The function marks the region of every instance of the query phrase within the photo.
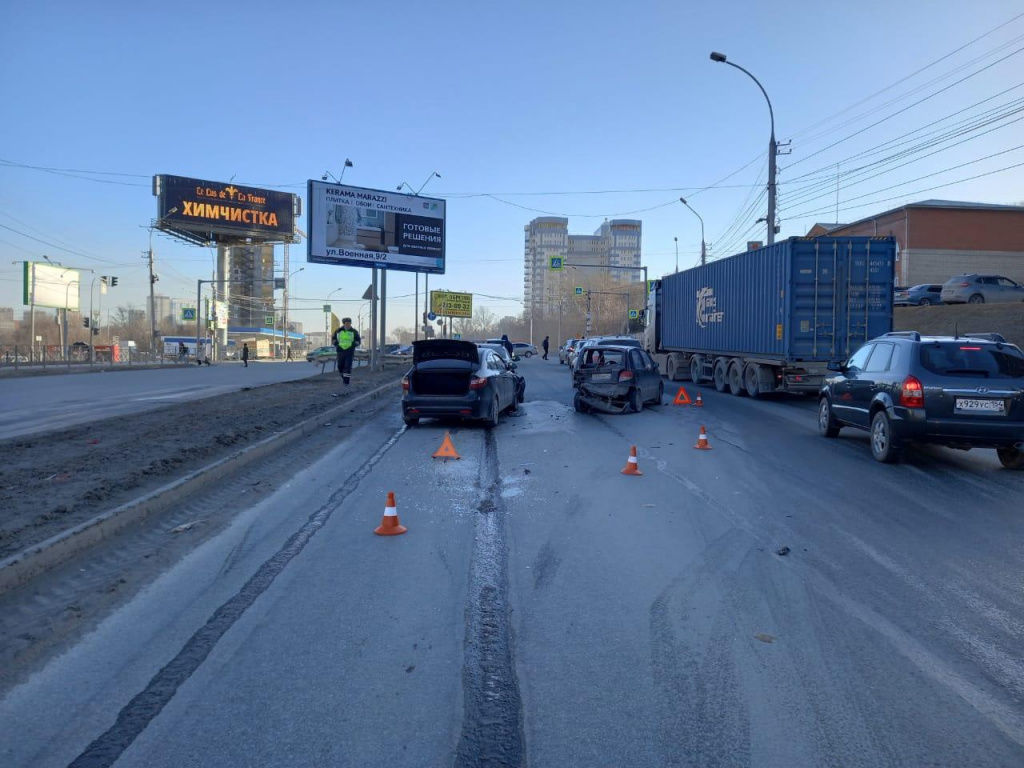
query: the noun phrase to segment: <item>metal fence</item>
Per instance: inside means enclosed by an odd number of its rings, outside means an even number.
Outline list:
[[[0,370],[23,370],[56,368],[77,369],[164,365],[171,366],[195,364],[194,357],[182,357],[142,352],[133,347],[121,347],[109,345],[97,345],[90,347],[85,344],[79,343],[67,346],[53,345],[0,345]]]

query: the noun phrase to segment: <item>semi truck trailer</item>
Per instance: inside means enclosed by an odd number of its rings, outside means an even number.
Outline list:
[[[868,340],[892,330],[896,244],[892,237],[796,237],[655,280],[648,294],[644,345],[672,381],[689,379],[698,384],[713,382],[717,391],[754,397],[776,392],[818,392],[829,362],[846,360]]]

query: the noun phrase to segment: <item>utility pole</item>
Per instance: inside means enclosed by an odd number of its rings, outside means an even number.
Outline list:
[[[150,353],[155,355],[157,342],[156,321],[155,292],[155,285],[156,277],[154,273],[154,257],[152,240],[153,234],[153,230],[151,226],[150,231],[148,258],[149,283],[150,291],[150,300],[149,311],[151,324]],[[198,313],[198,304],[196,312]]]
[[[283,302],[284,306],[283,317],[284,341],[283,358],[286,362],[288,359],[288,355],[290,339],[288,325],[288,303],[289,261],[290,254],[289,249],[289,243],[285,242],[283,246],[284,287],[283,292]]]

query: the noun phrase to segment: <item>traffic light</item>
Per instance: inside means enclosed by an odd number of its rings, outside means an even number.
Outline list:
[[[118,282],[118,277],[114,276],[113,275],[110,279],[110,284],[112,287],[117,286]]]
[[[86,329],[90,327],[90,318],[86,317],[87,318],[83,318],[83,325]]]
[[[104,285],[104,286],[108,285],[108,277],[104,275],[100,277],[102,285]]]
[[[100,331],[101,330],[97,327],[93,327],[92,330],[92,335],[95,336],[99,335]]]

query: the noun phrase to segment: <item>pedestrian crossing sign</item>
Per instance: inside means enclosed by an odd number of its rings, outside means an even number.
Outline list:
[[[553,271],[559,271],[563,269],[563,257],[555,256],[550,257],[549,269]]]
[[[182,321],[196,321],[196,308],[182,308],[181,313]]]
[[[638,319],[639,315],[639,311],[635,309],[631,309],[628,313],[629,320],[633,320]]]
[[[575,290],[575,295],[579,296],[584,294],[584,288],[581,286],[576,286],[574,290]]]

